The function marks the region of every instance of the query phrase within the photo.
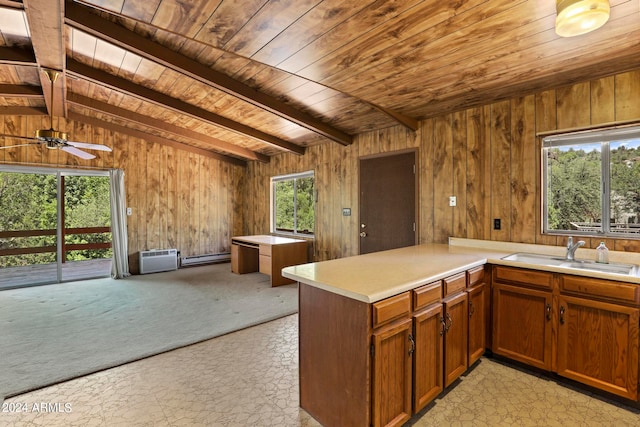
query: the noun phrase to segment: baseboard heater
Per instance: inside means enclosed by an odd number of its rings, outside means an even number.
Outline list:
[[[144,274],[176,270],[178,266],[177,264],[178,258],[176,249],[167,249],[163,250],[158,250],[140,251],[140,274]]]
[[[230,261],[231,257],[231,253],[221,253],[219,254],[208,254],[193,256],[183,257],[181,260],[181,266],[191,266],[212,263],[221,262],[225,262]]]

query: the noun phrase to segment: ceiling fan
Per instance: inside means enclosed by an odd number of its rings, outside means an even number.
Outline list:
[[[6,146],[0,146],[0,149],[6,149],[31,145],[41,144],[50,149],[59,149],[68,153],[84,159],[92,159],[96,156],[79,149],[85,149],[105,151],[112,151],[110,147],[101,144],[97,144],[69,141],[67,139],[67,133],[58,131],[53,128],[53,108],[50,108],[50,129],[38,129],[35,133],[35,137],[18,136],[5,134],[0,134],[0,137],[29,140],[29,143]],[[51,103],[53,106],[54,85],[59,75],[58,71],[48,69],[44,71],[48,77],[51,84]]]

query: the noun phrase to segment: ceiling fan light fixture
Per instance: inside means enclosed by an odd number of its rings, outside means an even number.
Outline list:
[[[41,130],[36,130],[35,137],[38,140],[47,142],[47,145],[50,149],[55,147],[49,147],[49,143],[62,144],[67,141],[67,133],[58,131],[51,129],[39,129]]]
[[[556,33],[562,37],[571,37],[584,34],[599,28],[605,24],[608,20],[610,15],[610,5],[608,0],[556,0],[557,15],[556,20]]]

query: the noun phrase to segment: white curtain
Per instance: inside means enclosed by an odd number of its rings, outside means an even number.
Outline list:
[[[124,180],[124,171],[120,169],[112,169],[109,171],[110,183],[111,228],[112,234],[112,240],[113,256],[111,276],[115,279],[118,279],[130,276],[128,261],[128,249],[126,203],[126,198]]]

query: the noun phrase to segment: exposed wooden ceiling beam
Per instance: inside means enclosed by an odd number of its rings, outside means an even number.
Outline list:
[[[393,110],[382,107],[374,104],[370,104],[375,108],[394,119],[402,125],[415,132],[419,127],[419,121],[409,116],[404,115],[397,112]]]
[[[24,9],[24,6],[22,2],[15,1],[9,0],[0,0],[0,7],[4,7],[17,9],[22,10]]]
[[[305,148],[252,128],[224,117],[163,94],[133,83],[127,80],[88,66],[68,57],[67,62],[67,73],[93,82],[99,85],[108,87],[112,89],[172,110],[181,114],[186,114],[195,118],[256,139],[273,146],[301,155],[305,153]]]
[[[28,50],[17,48],[4,46],[0,48],[0,64],[12,65],[17,66],[33,66],[37,65],[35,56],[33,52]]]
[[[0,115],[48,115],[46,108],[42,107],[20,106],[0,106]]]
[[[55,70],[63,72],[65,53],[63,24],[64,26],[64,0],[23,0],[25,13],[27,18],[31,40],[37,64],[42,68]],[[40,78],[48,111],[55,116],[66,117],[65,104],[65,79],[59,79],[55,84],[53,97],[50,89],[51,84],[45,73],[40,73]]]
[[[155,42],[108,20],[102,18],[93,13],[92,8],[69,0],[65,1],[65,21],[68,25],[160,64],[254,105],[344,145],[352,144],[352,136],[333,127],[269,95],[260,92],[243,83]]]
[[[116,132],[137,138],[173,147],[181,150],[188,151],[193,153],[227,162],[241,166],[246,166],[246,162],[237,158],[202,149],[147,133],[103,121],[93,117],[90,117],[70,111],[68,117],[69,119],[81,122],[93,126],[101,127],[112,130]]]
[[[215,148],[251,160],[255,160],[263,162],[269,162],[270,157],[239,146],[193,131],[170,124],[162,120],[156,119],[124,109],[84,96],[72,93],[67,93],[67,102],[73,104],[122,119],[135,122],[141,125],[154,128],[162,131],[189,138],[210,144]]]
[[[28,85],[20,85],[0,84],[0,97],[11,97],[32,98],[36,98],[43,99],[43,94],[41,88],[36,86]]]

